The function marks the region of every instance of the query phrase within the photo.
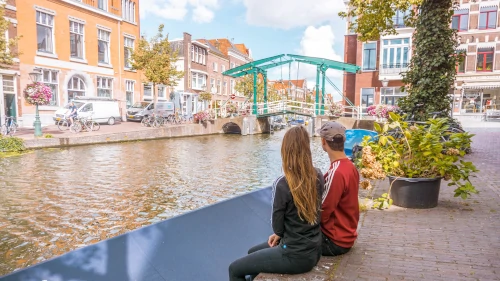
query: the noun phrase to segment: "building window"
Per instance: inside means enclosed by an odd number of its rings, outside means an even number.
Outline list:
[[[76,22],[70,21],[70,48],[71,56],[72,58],[76,58],[83,59],[84,57],[84,25],[80,23]]]
[[[406,93],[401,91],[401,87],[389,87],[387,88],[381,88],[381,104],[392,105],[397,105],[398,98],[399,99],[403,97],[406,96]]]
[[[53,19],[53,15],[37,11],[36,10],[37,36],[37,49],[39,52],[52,53],[54,52],[53,45],[54,47],[53,36],[53,27],[54,23]]]
[[[459,60],[457,63],[457,73],[465,73],[466,57],[466,52],[464,51],[458,51],[457,54],[457,59]]]
[[[192,44],[191,49],[191,61],[194,62],[195,60],[195,48]]]
[[[223,83],[223,87],[222,94],[227,95],[227,83],[225,80]]]
[[[457,30],[460,31],[467,31],[468,29],[469,10],[467,9],[463,9],[465,10],[456,10],[452,18],[452,28]]]
[[[217,80],[217,93],[219,93],[220,95],[221,91],[221,80]]]
[[[193,89],[202,90],[203,86],[206,86],[206,81],[207,77],[205,74],[194,72],[192,72],[192,83],[191,88]]]
[[[374,104],[374,97],[375,89],[373,88],[362,88],[361,91],[361,105],[366,111],[366,107],[368,107]]]
[[[152,85],[148,84],[144,84],[143,86],[144,92],[144,97],[147,98],[151,99],[152,97]]]
[[[124,52],[125,68],[129,68],[128,69],[132,68],[131,59],[132,52],[134,48],[134,39],[128,37],[124,37]]]
[[[166,87],[162,85],[158,86],[158,98],[161,99],[165,99],[166,95]]]
[[[135,81],[130,80],[126,80],[125,82],[126,86],[126,106],[127,108],[133,105],[134,95],[134,91]]]
[[[226,70],[225,65],[221,65],[221,72],[225,72]]]
[[[399,38],[397,39],[384,39],[382,42],[383,46],[382,47],[383,49],[381,63],[382,68],[386,69],[387,68],[404,68],[408,67],[408,65],[410,58],[409,50],[410,50],[410,38]]]
[[[135,3],[129,0],[122,0],[122,18],[127,21],[135,23],[135,7],[136,9]]]
[[[231,79],[230,82],[230,94],[233,94],[234,93],[234,89],[235,85],[234,80]]]
[[[213,92],[215,89],[215,79],[213,78],[211,78],[210,83],[210,92],[214,93]]]
[[[104,30],[98,29],[98,59],[99,63],[102,63],[109,64],[109,50],[110,36],[110,32]]]
[[[232,68],[230,69],[235,68],[235,63],[230,63],[230,68]]]
[[[198,63],[199,63],[199,49],[196,45],[195,47],[195,62]]]
[[[74,100],[76,96],[85,96],[85,94],[86,86],[84,82],[81,78],[77,76],[74,76],[69,80],[68,85],[68,101]]]
[[[42,79],[43,83],[51,88],[52,92],[52,97],[50,103],[51,106],[57,106],[58,104],[58,71],[45,69],[42,69]]]
[[[97,96],[100,97],[106,97],[111,98],[112,96],[112,84],[113,78],[103,77],[97,77]]]
[[[479,24],[479,29],[496,29],[497,13],[498,8],[499,7],[496,6],[492,7],[483,7],[480,9]]]
[[[218,71],[218,66],[216,62],[213,62],[213,71],[216,72]]]
[[[493,60],[494,56],[493,52],[494,52],[493,48],[486,48],[482,49],[478,49],[477,56],[477,63],[476,70],[478,71],[487,72],[491,72],[493,69]]]
[[[395,28],[402,28],[406,27],[405,23],[404,21],[406,16],[410,15],[410,10],[404,11],[397,10],[395,13],[394,17],[392,18],[393,22]]]
[[[98,2],[98,8],[102,10],[107,11],[107,0],[100,0],[96,1]]]
[[[364,43],[363,46],[363,70],[375,70],[376,68],[376,42],[371,42],[369,43]]]

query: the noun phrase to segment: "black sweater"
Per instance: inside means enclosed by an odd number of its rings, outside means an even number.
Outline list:
[[[320,250],[321,250],[321,243],[320,214],[321,200],[324,187],[324,178],[320,170],[316,169],[317,173],[318,207],[316,224],[312,225],[300,218],[287,182],[284,176],[279,177],[273,184],[273,199],[272,222],[272,226],[274,233],[282,238],[279,245],[285,252],[288,256],[303,257],[308,257]]]

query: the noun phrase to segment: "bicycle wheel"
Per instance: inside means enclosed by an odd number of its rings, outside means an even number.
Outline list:
[[[148,117],[143,117],[141,121],[141,125],[145,127],[147,127],[149,122],[148,123],[149,119]]]
[[[66,120],[59,120],[57,124],[59,130],[64,131],[64,130],[68,130],[69,128],[69,122]]]
[[[91,125],[92,131],[98,131],[100,129],[100,125],[99,123],[95,121],[91,121]]]
[[[16,133],[17,129],[17,124],[15,123],[11,123],[9,127],[9,135],[12,136]]]
[[[79,122],[74,122],[73,125],[70,126],[70,131],[74,133],[78,133],[82,131],[82,124]]]
[[[0,130],[0,134],[4,136],[8,135],[7,134],[7,127],[4,123],[2,126],[1,124]]]

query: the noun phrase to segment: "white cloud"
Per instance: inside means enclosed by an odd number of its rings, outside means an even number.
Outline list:
[[[207,23],[212,21],[214,17],[214,11],[219,7],[219,0],[142,0],[140,7],[140,15],[142,19],[149,14],[167,19],[176,20],[184,20],[185,16],[192,10],[192,20],[199,23]]]
[[[286,29],[297,27],[321,24],[337,17],[339,12],[346,8],[342,0],[314,0],[310,1],[298,0],[242,0],[247,9],[246,16],[247,23],[254,25],[274,27]]]

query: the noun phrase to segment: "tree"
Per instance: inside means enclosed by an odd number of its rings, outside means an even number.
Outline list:
[[[132,69],[142,71],[145,83],[151,83],[153,87],[153,98],[155,105],[157,102],[156,85],[163,85],[171,87],[176,86],[179,80],[184,75],[182,71],[177,70],[175,64],[178,58],[178,53],[172,49],[168,40],[168,33],[166,37],[163,34],[164,25],[160,24],[157,35],[151,38],[149,41],[143,37],[139,41],[138,47],[133,51],[130,59],[132,67]]]
[[[449,94],[454,82],[456,74],[456,65],[462,58],[456,55],[455,50],[458,45],[456,30],[451,28],[451,21],[453,13],[454,3],[450,0],[350,0],[350,11],[340,13],[340,17],[348,17],[356,19],[350,25],[351,30],[358,33],[360,41],[378,40],[382,34],[397,34],[394,25],[394,18],[396,11],[412,10],[404,19],[406,25],[416,29],[413,35],[413,55],[410,62],[409,69],[406,73],[402,73],[404,89],[409,95],[399,100],[398,105],[406,112],[410,112],[419,104],[423,104],[421,111],[415,116],[422,121],[430,116],[430,112],[439,111],[450,113],[452,100]]]
[[[19,54],[17,51],[17,45],[18,41],[21,37],[19,36],[9,39],[4,36],[0,36],[0,68],[6,68],[14,64],[14,60]],[[10,21],[4,17],[5,15],[5,3],[0,6],[0,34],[5,34],[8,29],[10,25]]]
[[[235,87],[235,91],[240,92],[238,93],[243,93],[245,97],[252,101],[253,101],[253,90],[254,84],[253,75],[244,75],[240,80],[236,82]],[[264,82],[261,76],[259,74],[258,78],[257,89],[257,102],[264,102]],[[268,82],[267,89],[268,102],[273,101],[281,99],[280,98],[276,90]]]

